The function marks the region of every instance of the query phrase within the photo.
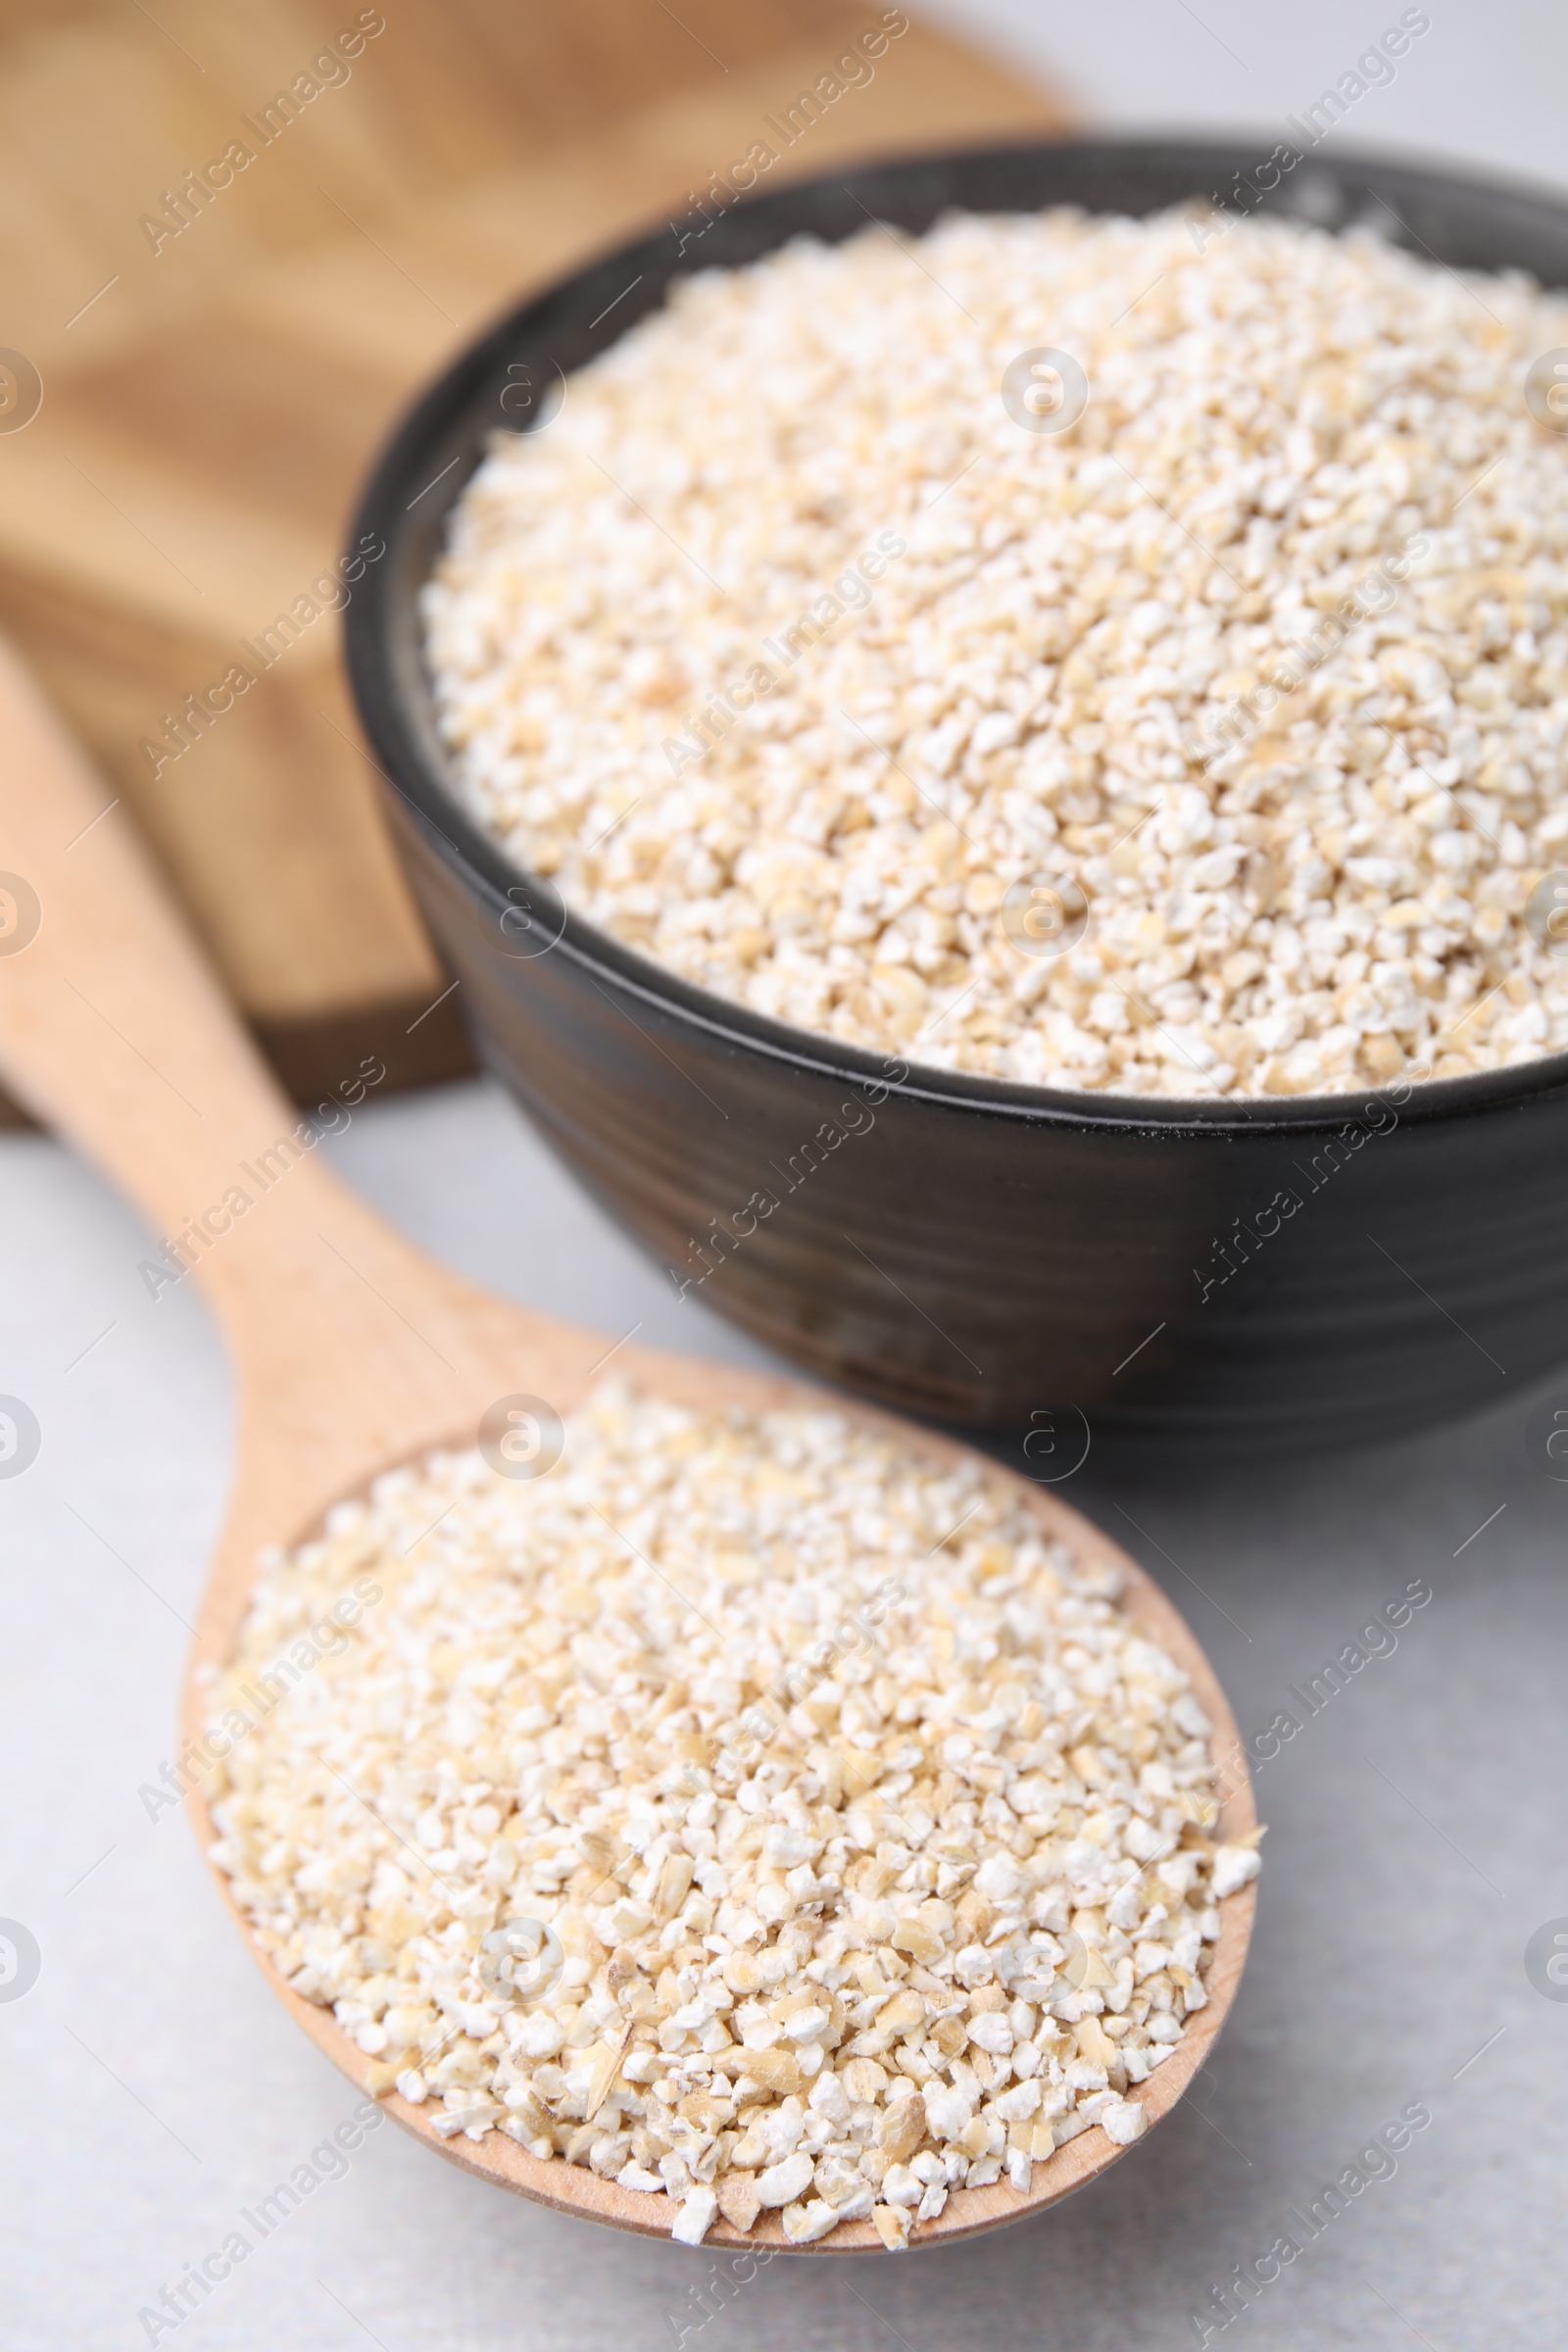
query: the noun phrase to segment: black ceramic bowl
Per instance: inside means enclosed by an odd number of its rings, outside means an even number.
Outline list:
[[[387,542],[346,612],[349,665],[413,886],[454,973],[480,1054],[603,1203],[682,1285],[803,1365],[895,1405],[971,1427],[1032,1432],[1029,1466],[1048,1478],[1075,1466],[1083,1426],[1274,1446],[1396,1432],[1503,1398],[1568,1353],[1568,1258],[1561,1222],[1568,1137],[1568,1057],[1370,1097],[1192,1102],[1089,1097],[919,1068],[886,1086],[879,1057],[780,1024],[691,986],[562,908],[549,888],[522,879],[449,792],[421,655],[416,595],[437,557],[447,515],[495,429],[527,421],[526,402],[621,335],[685,269],[747,262],[802,231],[838,241],[875,216],[919,233],[950,207],[1010,212],[1059,203],[1138,215],[1252,180],[1274,138],[1231,145],[1094,140],[943,156],[795,186],[737,205],[680,257],[668,230],[587,268],[503,320],[452,366],[410,414],[376,469],[354,526]],[[1334,228],[1364,220],[1452,267],[1522,266],[1552,286],[1568,283],[1568,206],[1542,194],[1336,153],[1300,162],[1262,202]]]

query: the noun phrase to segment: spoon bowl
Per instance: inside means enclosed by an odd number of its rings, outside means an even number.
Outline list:
[[[141,1268],[153,1298],[193,1269],[228,1342],[237,1391],[236,1469],[228,1512],[200,1609],[184,1687],[182,1731],[196,1744],[206,1729],[208,1677],[234,1652],[264,1547],[293,1548],[318,1531],[333,1503],[365,1494],[380,1473],[438,1448],[470,1448],[487,1408],[526,1392],[566,1417],[582,1400],[607,1356],[641,1390],[694,1409],[822,1406],[820,1390],[636,1348],[502,1301],[431,1262],[356,1200],[316,1156],[317,1133],[281,1096],[219,992],[119,811],[10,656],[0,647],[0,1071],[31,1109],[100,1162],[163,1237]],[[1226,1792],[1218,1835],[1234,1842],[1254,1826],[1235,1723],[1207,1660],[1177,1611],[1135,1562],[1054,1495],[982,1459],[986,1479],[1022,1494],[1047,1534],[1122,1572],[1122,1607],[1185,1671],[1210,1723]],[[648,2235],[667,2236],[674,2208],[558,2159],[543,2162],[496,2132],[477,2142],[440,2140],[431,2111],[390,2091],[378,2100],[408,2132],[465,2170],[545,2204]],[[923,2245],[996,2226],[1056,2202],[1124,2153],[1097,2125],[1037,2165],[1026,2196],[1005,2185],[958,2190],[910,2242]],[[1168,2111],[1203,2061],[1228,2012],[1246,1956],[1255,1899],[1250,1886],[1225,1898],[1203,2007],[1139,2093],[1151,2123]],[[330,2015],[296,1993],[252,1938],[220,1871],[213,1876],[272,1991],[311,2039],[369,2096],[372,2065]],[[846,1417],[944,1465],[978,1459],[955,1441],[904,1424],[871,1406],[833,1400]],[[776,2214],[742,2234],[719,2219],[705,2243],[789,2247]],[[881,2247],[871,2223],[842,2224],[816,2252]],[[186,1800],[204,1853],[218,1837],[199,1786]]]

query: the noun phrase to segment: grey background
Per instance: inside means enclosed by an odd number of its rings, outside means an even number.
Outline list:
[[[1197,2343],[1189,2314],[1237,2263],[1253,2261],[1406,2102],[1425,2101],[1433,2122],[1227,2332],[1257,2347],[1555,2347],[1568,2331],[1562,2240],[1568,2007],[1532,1989],[1522,1955],[1535,1929],[1568,1913],[1563,1549],[1568,1494],[1530,1464],[1522,1435],[1533,1396],[1504,1377],[1487,1416],[1396,1446],[1296,1463],[1166,1464],[1105,1482],[1094,1457],[1062,1493],[1133,1548],[1187,1611],[1250,1733],[1412,1577],[1431,1583],[1434,1600],[1257,1778],[1269,1838],[1254,1958],[1215,2062],[1160,2131],[1061,2212],[968,2247],[904,2261],[778,2261],[697,2332],[705,2352],[1047,2347],[1092,2352]],[[186,1630],[222,1507],[230,1433],[230,1390],[213,1331],[188,1290],[150,1302],[135,1274],[147,1237],[99,1179],[44,1139],[0,1140],[0,1385],[39,1414],[44,1449],[24,1476],[0,1481],[0,1916],[24,1922],[43,1951],[39,1982],[0,2007],[0,2347],[98,2352],[147,2341],[136,2315],[349,2114],[350,2088],[284,2020],[220,1912],[181,1816],[148,1820],[136,1792],[170,1755]],[[385,2128],[173,2332],[182,2347],[475,2352],[515,2345],[673,2346],[709,2259],[556,2219],[478,2185]],[[604,1329],[735,1360],[761,1359],[612,1231],[495,1091],[476,1084],[365,1108],[332,1150],[342,1170],[406,1232],[495,1289]],[[1104,122],[1271,127],[1318,94],[1397,13],[1330,5],[1270,20],[1256,7],[1162,0],[1081,13],[986,0],[937,12],[1063,73]],[[1355,141],[1460,155],[1556,179],[1568,23],[1525,7],[1433,7],[1433,29],[1354,114]]]
[[[921,0],[920,14],[1020,65],[1051,75],[1094,122],[1141,128],[1271,128],[1271,144],[1287,115],[1301,113],[1405,12],[1405,0],[1314,0],[1312,7],[1270,5],[1263,0],[1109,0],[1109,5],[1067,7],[1054,0]],[[1414,40],[1391,83],[1369,91],[1329,135],[1336,143],[1403,150],[1560,183],[1568,176],[1568,133],[1562,105],[1568,82],[1568,14],[1545,0],[1428,0],[1431,30]]]

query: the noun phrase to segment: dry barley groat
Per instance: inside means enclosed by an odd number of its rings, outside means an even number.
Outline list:
[[[1138,2091],[1200,2007],[1222,1901],[1257,1872],[1253,1848],[1216,1844],[1208,1727],[1182,1673],[1116,1606],[1114,1574],[1076,1559],[999,1479],[932,1463],[823,1409],[695,1414],[609,1384],[568,1424],[564,1461],[546,1479],[498,1479],[476,1452],[391,1474],[293,1557],[270,1556],[234,1661],[211,1698],[221,1741],[215,1853],[256,1936],[296,1989],[320,2005],[445,2135],[504,2131],[539,2157],[576,2162],[667,2203],[675,2235],[699,2242],[719,2210],[742,2230],[775,2208],[793,2243],[869,2217],[892,2248],[961,2185],[1028,2184],[1033,2163],[1096,2123],[1124,2142],[1145,2127]]]
[[[1294,222],[1175,214],[1142,221],[1054,214],[949,219],[909,250],[877,227],[831,249],[804,238],[744,270],[701,273],[570,381],[563,413],[542,434],[501,437],[459,503],[423,610],[440,719],[466,802],[522,864],[554,877],[570,905],[691,980],[789,1022],[906,1058],[1026,1082],[1137,1095],[1298,1094],[1498,1066],[1568,1047],[1568,966],[1530,928],[1529,900],[1568,843],[1568,440],[1524,398],[1530,364],[1568,342],[1568,304],[1521,276],[1453,273],[1361,230],[1340,240]],[[1068,432],[1034,432],[1003,405],[1001,377],[1020,352],[1064,349],[1088,376],[1089,406]],[[1085,935],[1057,956],[1023,953],[1001,913],[1008,886],[1067,878],[1088,903]]]

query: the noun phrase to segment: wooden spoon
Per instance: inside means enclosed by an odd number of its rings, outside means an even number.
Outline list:
[[[0,650],[0,1067],[20,1098],[101,1163],[162,1235],[203,1232],[198,1275],[226,1337],[237,1386],[237,1465],[229,1510],[201,1609],[184,1696],[183,1731],[194,1740],[206,1727],[195,1667],[229,1656],[248,1604],[257,1550],[306,1540],[333,1501],[363,1492],[381,1471],[437,1446],[469,1447],[487,1406],[524,1392],[570,1412],[609,1350],[603,1337],[495,1299],[428,1260],[359,1202],[307,1149],[243,1214],[221,1205],[278,1138],[306,1134],[226,1006],[125,820],[3,646]],[[1051,1535],[1123,1572],[1126,1609],[1187,1671],[1209,1721],[1228,1794],[1219,1834],[1234,1842],[1255,1820],[1234,1721],[1211,1668],[1178,1612],[1134,1561],[1053,1494],[984,1460],[986,1478],[1011,1485]],[[548,2205],[650,2235],[667,2234],[673,2208],[562,2160],[538,2161],[505,2135],[437,2140],[430,2110],[387,2093],[382,2102],[413,2135],[465,2169]],[[1025,2198],[1004,2184],[956,2192],[914,2242],[954,2239],[1056,2202],[1124,2153],[1095,2126],[1038,2164]],[[1152,2122],[1167,2112],[1208,2053],[1236,1991],[1250,1933],[1253,1890],[1226,1897],[1203,2007],[1138,2094]],[[642,1387],[690,1407],[821,1405],[820,1391],[625,1346],[616,1366]],[[245,1933],[254,1956],[297,2025],[364,2090],[370,2065],[328,2013],[295,1994]],[[977,1458],[956,1444],[860,1404],[834,1399],[845,1415],[943,1464]],[[777,2214],[766,2214],[744,2238],[720,2219],[708,2243],[787,2245]],[[880,2246],[870,2222],[843,2225],[816,2251]],[[189,1804],[204,1852],[217,1835],[198,1791]],[[234,1910],[225,1877],[214,1873],[222,1899]]]

